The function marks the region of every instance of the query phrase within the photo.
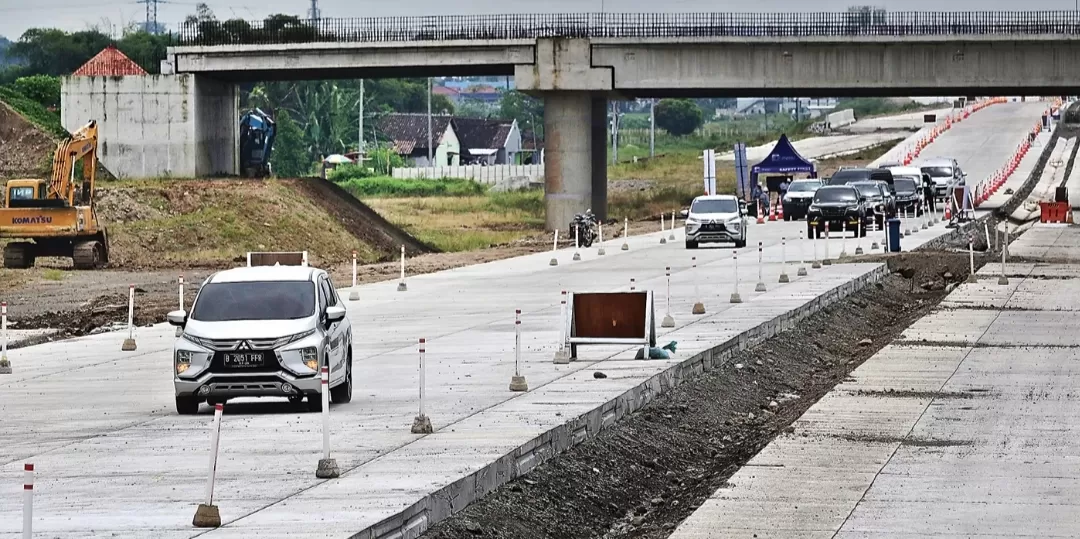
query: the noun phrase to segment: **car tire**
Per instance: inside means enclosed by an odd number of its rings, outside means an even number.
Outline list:
[[[346,370],[345,381],[330,389],[330,398],[333,403],[338,404],[345,404],[351,401],[353,385],[352,372],[352,358],[350,352],[346,366]]]
[[[193,396],[176,396],[175,399],[176,410],[179,415],[195,415],[198,413],[201,400]]]
[[[688,249],[696,249],[699,247],[699,243],[695,241],[685,241],[685,248]]]
[[[323,410],[321,394],[319,393],[313,393],[308,395],[306,400],[307,404],[307,408],[309,412],[314,413],[321,413]]]
[[[747,243],[745,239],[741,239],[743,240],[737,240],[735,243],[735,247],[740,249],[746,247]]]

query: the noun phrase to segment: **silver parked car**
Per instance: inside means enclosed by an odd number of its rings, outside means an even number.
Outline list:
[[[177,413],[196,414],[202,402],[214,404],[236,397],[285,397],[297,404],[306,398],[309,411],[321,411],[320,367],[330,366],[330,399],[336,403],[350,402],[352,393],[352,333],[344,305],[325,271],[305,266],[255,266],[220,271],[209,277],[199,291],[190,312],[174,311],[168,314],[168,322],[183,329],[173,348],[174,384]]]

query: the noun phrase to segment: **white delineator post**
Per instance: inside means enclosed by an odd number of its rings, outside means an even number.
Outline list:
[[[223,410],[223,404],[219,403],[215,405],[214,418],[211,430],[211,446],[207,481],[204,502],[198,506],[193,521],[193,526],[204,528],[216,528],[221,526],[221,520],[218,507],[213,504],[213,496],[220,432]]]
[[[566,331],[567,307],[567,290],[561,291],[559,329],[559,345],[553,359],[553,363],[558,364],[568,364],[570,361],[570,351],[567,347],[566,343],[567,339]]]
[[[825,229],[824,248],[824,258],[822,264],[826,266],[833,265],[829,254],[829,248],[830,232],[829,227],[827,224]]]
[[[1003,245],[1001,251],[1001,259],[1000,270],[1001,270],[998,282],[999,285],[1008,285],[1009,281],[1006,274],[1005,250]]]
[[[978,278],[975,272],[974,258],[973,239],[973,235],[969,235],[969,274],[966,280],[967,283],[978,283]]]
[[[734,272],[734,289],[730,297],[729,303],[741,303],[741,297],[739,293],[738,260],[737,256],[738,254],[737,250],[733,252]]]
[[[928,208],[925,201],[924,201],[919,211],[921,211],[920,220],[920,227],[923,231],[928,229]]]
[[[636,280],[635,278],[631,278],[630,281],[630,291],[635,291],[636,289]]]
[[[34,465],[31,463],[25,463],[24,468],[23,507],[23,539],[31,539],[33,534],[32,528],[33,520],[33,497],[34,475]]]
[[[848,224],[846,218],[842,225],[842,246],[840,256],[842,258],[847,256],[848,254],[846,250],[846,239],[848,232]]]
[[[134,303],[135,285],[131,284],[129,288],[128,326],[129,334],[122,344],[122,351],[133,351],[137,349],[136,341],[133,336],[133,330],[134,326],[133,315]]]
[[[510,391],[521,392],[529,391],[526,379],[521,373],[521,309],[515,311],[515,373],[512,379],[509,387]]]
[[[763,280],[763,246],[762,242],[759,242],[758,253],[758,275],[759,279],[755,289],[756,292],[764,292],[768,290]]]
[[[781,283],[786,283],[790,282],[789,277],[786,272],[786,238],[782,236],[781,240],[782,262],[782,267],[778,282]]]
[[[553,244],[553,248],[552,257],[549,262],[549,266],[557,266],[558,262],[557,255],[559,231],[557,229],[554,231]]]
[[[676,238],[674,233],[676,221],[676,211],[672,211],[672,215],[670,231],[669,240],[674,241]]]
[[[426,349],[426,339],[422,337],[419,341],[419,412],[415,419],[410,431],[415,434],[429,434],[433,433],[433,428],[430,419],[425,412],[426,374],[426,365],[425,361]]]
[[[879,247],[876,237],[877,231],[877,221],[875,217],[871,222],[870,230],[873,235],[874,239],[870,248],[872,250],[877,250]]]
[[[820,238],[821,233],[815,228],[814,232],[814,236],[812,240],[813,252],[812,269],[821,269],[821,263],[818,256],[818,241]]]
[[[179,306],[179,310],[183,311],[185,310],[184,291],[184,278],[182,274],[178,278],[178,286]],[[183,333],[183,329],[177,326],[174,333],[176,337],[180,337]]]
[[[396,290],[400,292],[407,291],[407,287],[405,279],[405,270],[406,254],[405,247],[403,244],[400,249],[400,280]]]
[[[857,239],[857,245],[854,253],[856,256],[864,254],[864,251],[862,247],[862,238],[865,232],[865,227],[864,223],[860,219],[860,223],[856,226],[856,230],[855,235]]]
[[[2,351],[0,351],[0,374],[12,374],[11,366],[7,356],[8,339],[7,324],[7,301],[0,303],[0,339],[2,339]]]
[[[624,217],[624,241],[621,247],[623,251],[629,250],[628,239],[628,218]]]
[[[340,471],[336,459],[330,457],[330,438],[329,375],[329,366],[323,366],[320,371],[321,383],[320,387],[322,404],[323,456],[318,463],[315,477],[325,479],[339,477]]]
[[[666,244],[667,240],[663,234],[665,231],[665,217],[664,213],[660,213],[660,227],[661,231],[660,244]]]
[[[598,249],[597,256],[603,256],[607,254],[603,246],[603,222],[599,220],[598,225],[598,241],[597,245]]]
[[[671,300],[671,274],[670,267],[665,267],[666,285],[666,313],[661,325],[664,328],[671,328],[675,327],[675,323],[671,313],[670,298]]]
[[[799,266],[797,270],[797,276],[807,276],[808,274],[805,264],[805,244],[804,231],[800,230],[799,247]]]
[[[694,282],[694,293],[695,303],[692,310],[692,314],[697,315],[703,315],[706,311],[699,292],[698,276],[696,257],[692,257],[692,278]]]
[[[574,261],[580,261],[581,257],[579,249],[580,239],[580,228],[575,226],[574,231],[574,244],[575,250],[572,259]]]
[[[360,298],[357,286],[358,273],[357,260],[357,253],[354,249],[352,252],[352,289],[349,296],[349,301],[358,301]]]

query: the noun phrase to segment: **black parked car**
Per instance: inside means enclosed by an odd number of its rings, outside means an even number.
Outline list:
[[[911,178],[900,177],[894,179],[894,186],[896,193],[896,202],[898,211],[913,212],[918,216],[922,214],[923,198],[924,189],[917,181]]]
[[[860,181],[847,184],[858,190],[861,197],[865,199],[866,210],[872,220],[877,223],[879,227],[884,225],[886,219],[897,216],[897,210],[895,199],[889,191],[887,186],[883,182],[877,181]]]
[[[815,194],[813,202],[809,208],[807,218],[808,238],[820,237],[827,227],[831,231],[844,231],[845,222],[849,231],[857,231],[859,237],[865,237],[872,215],[866,208],[867,202],[855,187],[844,185],[834,186],[830,185],[818,189]]]
[[[884,182],[889,186],[890,192],[892,192],[894,179],[891,171],[881,168],[845,168],[835,172],[826,185],[843,185],[854,182],[861,181],[880,181]]]

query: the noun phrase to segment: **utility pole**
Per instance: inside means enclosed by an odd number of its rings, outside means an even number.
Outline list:
[[[655,157],[655,105],[656,101],[654,97],[650,101],[650,158]]]
[[[427,107],[427,125],[428,147],[428,167],[434,167],[433,156],[433,145],[432,122],[432,79],[430,76],[428,80]]]
[[[363,166],[364,146],[364,90],[365,84],[362,78],[360,82],[359,111],[358,120],[358,130],[359,134],[358,145],[358,159],[360,160],[359,164]]]

